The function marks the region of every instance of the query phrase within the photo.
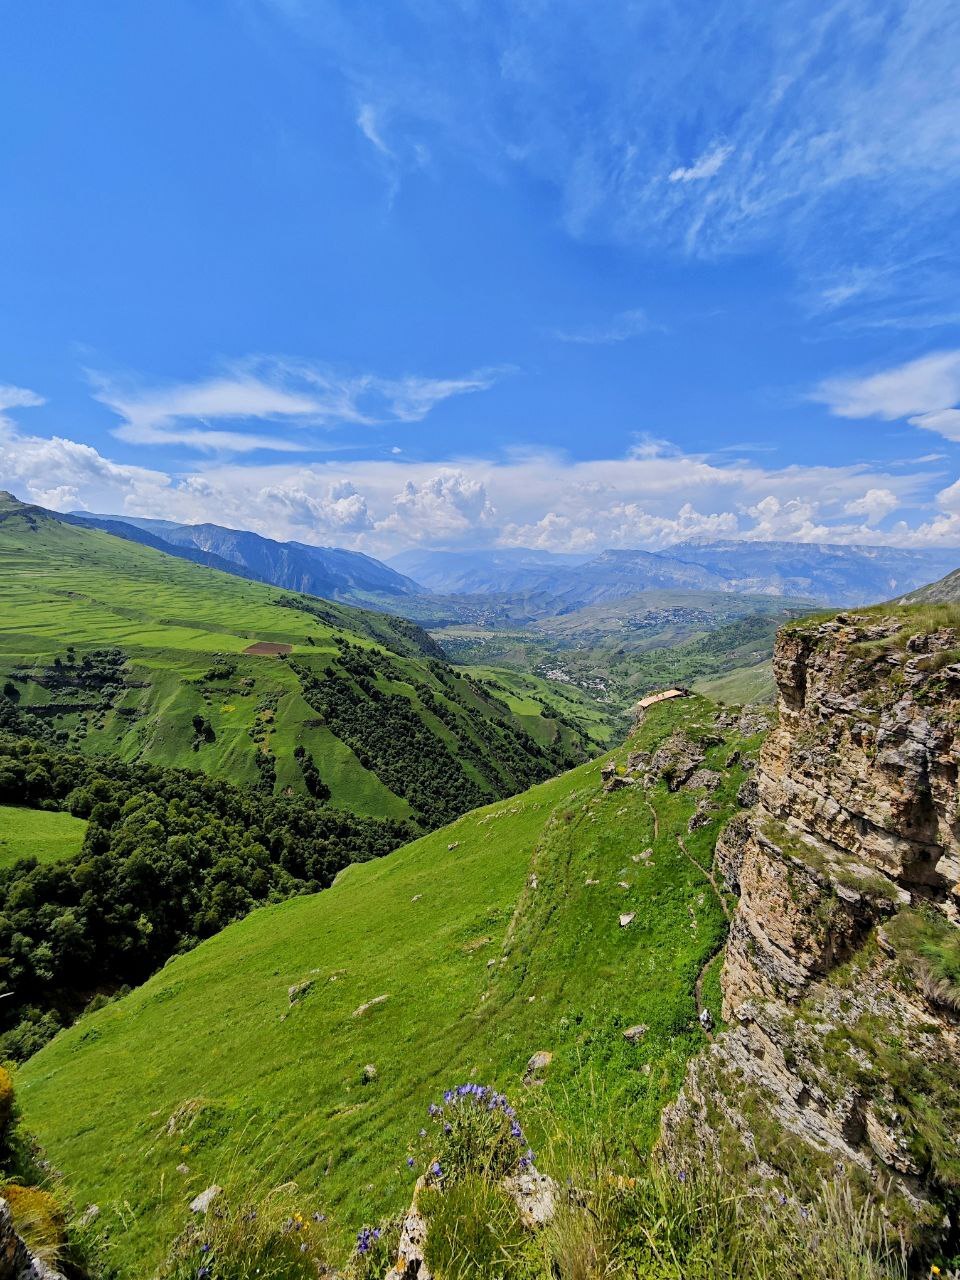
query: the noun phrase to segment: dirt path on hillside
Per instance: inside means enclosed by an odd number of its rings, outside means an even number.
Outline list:
[[[695,984],[694,995],[698,1021],[707,1039],[712,1042],[714,1038],[713,1031],[704,1026],[702,1016],[706,1007],[703,1002],[702,989],[707,971],[722,948],[722,944],[707,957],[698,974]],[[676,838],[678,846],[687,860],[705,876],[713,889],[728,924],[731,920],[731,913],[712,871],[703,866],[688,850],[682,837],[678,834]],[[644,799],[653,820],[654,843],[658,840],[660,834],[658,813],[655,807],[645,793]]]

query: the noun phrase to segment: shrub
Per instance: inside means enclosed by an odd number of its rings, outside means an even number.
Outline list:
[[[9,1071],[4,1067],[0,1065],[0,1141],[5,1139],[14,1116],[14,1090],[12,1080]]]
[[[428,1225],[424,1259],[431,1274],[449,1280],[530,1280],[543,1274],[535,1239],[523,1227],[516,1204],[504,1189],[475,1174],[467,1174],[461,1182],[449,1189],[427,1188],[419,1196],[418,1205]]]
[[[0,1194],[9,1203],[14,1228],[34,1254],[49,1264],[55,1264],[65,1245],[67,1236],[65,1215],[58,1201],[50,1192],[34,1187],[23,1186],[16,1183],[8,1183],[0,1189]]]
[[[495,1181],[530,1167],[534,1158],[515,1113],[505,1096],[485,1086],[471,1083],[461,1085],[444,1093],[443,1105],[433,1104],[427,1109],[432,1131],[423,1128],[407,1163],[415,1167],[418,1155],[430,1183],[451,1186],[473,1173]]]
[[[217,1205],[198,1222],[191,1225],[175,1242],[155,1280],[313,1280],[331,1273],[325,1215],[317,1211],[300,1211],[294,1185],[289,1184],[272,1190],[259,1204]]]

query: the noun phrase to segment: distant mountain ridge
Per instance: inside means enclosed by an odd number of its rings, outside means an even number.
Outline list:
[[[237,530],[211,523],[185,524],[164,520],[74,511],[63,517],[73,523],[82,522],[121,536],[130,536],[123,531],[131,529],[147,536],[134,539],[186,558],[287,589],[336,600],[351,600],[418,595],[421,589],[414,581],[364,553],[291,541],[281,542],[246,530]]]
[[[448,599],[471,597],[475,607],[496,597],[510,616],[545,618],[651,591],[671,590],[763,595],[826,605],[847,606],[876,603],[918,590],[960,566],[960,549],[904,549],[865,545],[738,540],[688,540],[658,551],[606,550],[594,555],[557,553],[528,548],[500,548],[458,551],[410,549],[383,562],[360,552],[293,541],[281,542],[250,531],[232,529],[209,522],[194,524],[121,515],[106,515],[74,511],[62,519],[87,524],[194,561],[287,589],[337,600],[371,604],[389,612],[418,617]]]
[[[768,541],[687,541],[658,552],[635,550],[607,550],[591,558],[561,556],[537,551],[408,552],[393,558],[391,564],[414,572],[417,580],[430,591],[452,595],[521,595],[532,611],[545,616],[623,598],[643,591],[666,589],[730,592],[809,600],[813,603],[848,605],[883,601],[898,593],[916,589],[960,565],[960,550],[904,550],[896,548]]]

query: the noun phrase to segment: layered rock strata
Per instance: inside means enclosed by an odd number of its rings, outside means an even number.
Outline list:
[[[934,617],[904,611],[843,616],[786,628],[778,637],[774,665],[779,692],[779,723],[766,739],[757,771],[757,807],[731,820],[717,845],[717,869],[739,900],[731,928],[722,980],[726,1030],[692,1066],[680,1097],[663,1118],[663,1149],[676,1166],[704,1145],[762,1178],[782,1179],[798,1195],[815,1194],[819,1179],[842,1172],[858,1187],[882,1189],[894,1223],[913,1235],[946,1230],[960,1203],[960,634]]]

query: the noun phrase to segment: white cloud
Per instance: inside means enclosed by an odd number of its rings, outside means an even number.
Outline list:
[[[960,481],[943,488],[944,476],[903,468],[888,473],[864,465],[769,468],[739,459],[723,462],[652,439],[641,441],[625,456],[576,461],[559,454],[516,450],[503,459],[461,458],[449,462],[415,461],[393,455],[363,461],[321,460],[256,464],[210,460],[201,469],[177,474],[113,461],[90,446],[66,439],[27,434],[8,418],[0,418],[0,485],[27,499],[59,509],[76,507],[190,521],[210,520],[276,537],[343,545],[383,555],[414,545],[530,545],[557,550],[597,550],[607,547],[660,547],[691,537],[783,538],[812,541],[881,542],[893,545],[954,545],[960,542]],[[422,388],[416,380],[390,389],[401,413],[416,414],[450,388]],[[148,418],[160,401],[145,397]],[[168,401],[182,408],[186,397]]]
[[[619,312],[608,322],[584,327],[576,330],[554,330],[554,335],[558,340],[569,343],[592,345],[610,345],[619,343],[649,331],[655,327],[642,309],[633,309]]]
[[[847,514],[864,516],[869,524],[875,524],[897,509],[900,504],[898,497],[888,489],[871,488],[860,498],[854,499],[845,504],[844,510]]]
[[[471,539],[484,539],[485,528],[491,525],[496,513],[488,498],[483,480],[471,479],[462,469],[443,469],[421,482],[408,480],[392,500],[393,511],[377,525],[379,536],[399,536],[407,542],[418,543],[439,541],[447,543]]]
[[[385,156],[392,157],[392,152],[381,135],[377,108],[371,103],[362,103],[358,112],[356,123],[363,134],[376,150]]]
[[[722,538],[737,535],[739,526],[736,515],[731,512],[704,514],[685,502],[675,516],[659,516],[652,514],[637,503],[617,503],[608,509],[595,512],[588,523],[551,510],[535,523],[525,525],[511,524],[502,529],[498,542],[502,545],[529,547],[545,550],[572,552],[599,551],[606,548],[663,547],[694,537]]]
[[[825,380],[814,392],[812,398],[827,405],[834,415],[850,418],[878,418],[893,420],[911,415],[933,414],[953,406],[960,400],[960,350],[947,350],[928,355],[893,368],[863,377],[839,377]]]
[[[556,194],[558,215],[569,234],[592,242],[623,243],[711,257],[770,248],[801,276],[803,291],[815,305],[870,314],[873,322],[955,309],[956,274],[946,269],[960,177],[960,81],[955,73],[960,47],[960,19],[951,0],[831,0],[794,0],[785,18],[782,6],[717,0],[705,22],[698,8],[666,0],[565,5],[562,19],[542,0],[511,4],[406,4],[403,30],[385,30],[376,7],[333,0],[322,6],[262,0],[310,35],[340,69],[359,103],[376,106],[364,119],[374,147],[385,142],[381,117],[388,111],[393,152],[410,135],[428,139],[435,166],[468,164],[500,182],[516,172]]]
[[[0,413],[10,408],[35,407],[41,406],[46,403],[44,397],[28,389],[9,384],[0,384]]]
[[[734,147],[728,144],[716,144],[701,155],[693,164],[687,167],[680,166],[672,170],[667,177],[670,182],[687,182],[707,180],[715,176],[733,153]]]
[[[225,454],[269,450],[284,452],[306,451],[316,447],[311,441],[281,433],[293,429],[420,422],[438,405],[451,397],[488,389],[505,370],[482,369],[457,378],[434,378],[412,375],[393,378],[370,374],[346,374],[314,363],[275,357],[252,357],[229,366],[224,375],[154,388],[127,387],[101,374],[90,374],[96,397],[122,419],[114,434],[127,443],[184,446],[204,452]],[[280,429],[275,436],[235,429],[249,422],[274,424]],[[221,422],[234,424],[230,430],[211,425]]]
[[[960,442],[960,411],[954,407],[933,412],[913,416],[908,419],[911,425],[924,429],[933,431],[950,440]]]

